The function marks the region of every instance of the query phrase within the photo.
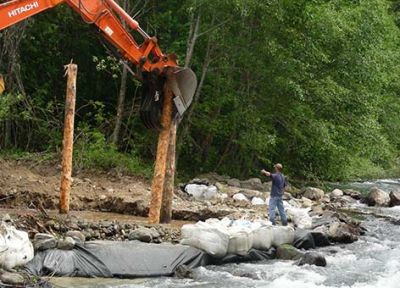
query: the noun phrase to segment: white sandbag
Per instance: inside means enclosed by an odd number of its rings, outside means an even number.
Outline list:
[[[253,229],[253,245],[252,247],[259,250],[266,250],[270,249],[272,245],[273,235],[273,230],[272,226],[262,226],[255,229]]]
[[[181,232],[182,239],[180,244],[191,246],[202,250],[206,252],[206,253],[215,257],[224,257],[227,253],[228,246],[229,242],[229,235],[227,230],[223,229],[221,225],[213,225],[203,222],[195,224],[187,224],[182,227]]]
[[[4,268],[9,270],[17,266],[22,266],[32,260],[34,256],[34,251],[33,246],[28,237],[28,233],[16,229],[15,227],[6,225],[7,224],[2,223],[0,229],[0,267]]]
[[[193,196],[196,200],[209,200],[214,199],[218,196],[218,191],[216,187],[214,186],[209,186],[197,184],[190,184],[186,185],[185,190],[188,194]]]
[[[248,220],[243,219],[239,219],[234,221],[233,221],[231,225],[231,226],[236,227],[246,228],[250,229],[252,224],[252,222]]]
[[[240,201],[246,201],[248,202],[249,200],[245,195],[241,193],[236,193],[238,194],[233,195],[233,197],[231,197],[235,200]]]
[[[293,244],[294,240],[294,230],[292,227],[288,226],[273,226],[272,228],[273,234],[272,241],[272,245],[276,247],[277,246],[284,244]]]
[[[232,227],[228,229],[230,235],[229,239],[228,250],[228,254],[245,255],[246,255],[253,245],[253,235],[251,230],[243,227],[235,226],[237,227]]]
[[[312,217],[310,217],[308,213],[310,209],[294,208],[289,208],[291,209],[287,209],[287,213],[291,218],[294,224],[298,227],[302,229],[311,229],[312,227]]]
[[[251,202],[253,206],[254,205],[264,205],[266,204],[264,200],[258,197],[253,197]]]

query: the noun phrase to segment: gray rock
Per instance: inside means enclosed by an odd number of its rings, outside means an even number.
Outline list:
[[[5,272],[0,275],[0,279],[4,284],[15,285],[24,285],[25,281],[24,277],[21,274],[17,273]]]
[[[322,254],[315,252],[306,252],[302,257],[297,264],[298,265],[300,266],[308,264],[308,265],[312,265],[324,267],[328,264],[327,263],[325,258]]]
[[[347,189],[343,190],[344,195],[345,195],[349,196],[356,200],[360,200],[362,196],[361,192],[351,189]]]
[[[397,192],[392,191],[389,195],[390,199],[390,205],[391,207],[395,206],[399,206],[400,204],[400,191],[395,191]]]
[[[343,191],[339,189],[335,189],[331,192],[330,197],[332,198],[336,198],[340,197],[344,195]]]
[[[284,245],[280,245],[277,247],[276,256],[277,259],[286,260],[298,260],[302,258],[303,254],[302,252],[291,245],[287,244],[282,244]]]
[[[82,232],[78,231],[74,230],[76,231],[69,231],[64,235],[67,237],[71,237],[75,242],[80,243],[84,243],[86,238],[84,234]]]
[[[152,241],[153,239],[154,231],[150,230],[152,229],[144,228],[139,228],[134,230],[129,234],[128,239],[131,240],[139,240],[139,241],[148,243]]]
[[[370,206],[378,206],[385,207],[389,206],[390,202],[390,199],[389,194],[380,189],[376,187],[372,187],[367,197],[367,204]]]
[[[12,222],[12,220],[9,214],[5,214],[2,219],[2,221],[7,223],[8,222]]]
[[[318,188],[311,187],[307,187],[304,192],[304,197],[305,197],[312,200],[321,200],[324,196],[324,191]]]
[[[54,236],[49,234],[37,233],[34,237],[33,243],[34,245],[35,250],[41,251],[51,249],[53,249],[57,247],[57,240]]]
[[[260,191],[247,189],[242,189],[238,192],[240,193],[247,197],[248,199],[252,199],[254,197],[258,197],[262,196],[262,193]]]
[[[74,248],[75,244],[75,240],[73,238],[69,237],[65,237],[65,239],[62,239],[58,240],[57,247],[58,249],[65,250],[72,250]]]
[[[241,187],[241,185],[240,180],[233,178],[232,179],[228,179],[227,181],[227,185],[235,187]]]
[[[264,189],[264,187],[260,179],[258,178],[250,178],[250,179],[242,181],[241,180],[240,186],[241,188],[253,190],[263,191]]]

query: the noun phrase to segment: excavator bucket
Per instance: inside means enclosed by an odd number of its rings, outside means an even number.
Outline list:
[[[188,108],[192,102],[196,90],[197,84],[197,79],[195,73],[191,69],[187,68],[178,68],[173,73],[172,78],[168,79],[168,83],[174,94],[174,102],[176,110],[182,118],[184,113]]]
[[[168,78],[164,75],[159,75],[152,73],[143,73],[143,84],[140,114],[141,119],[146,128],[156,130],[160,130],[163,128],[160,122],[163,106],[163,92],[164,84],[167,83],[173,92],[174,96],[173,100],[175,108],[173,114],[173,118],[182,117],[185,112],[192,102],[197,85],[197,79],[195,74],[190,68],[176,68]]]

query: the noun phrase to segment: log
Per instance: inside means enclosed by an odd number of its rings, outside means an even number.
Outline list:
[[[176,165],[176,138],[178,123],[178,121],[173,121],[170,131],[170,139],[167,160],[167,166],[165,178],[162,202],[160,221],[162,223],[169,223],[172,219],[172,205],[174,194],[174,185]]]
[[[60,189],[60,193],[59,210],[60,214],[65,214],[69,213],[70,193],[71,184],[72,166],[73,148],[74,126],[75,109],[76,97],[76,86],[77,74],[78,68],[76,64],[70,64],[65,66],[66,70],[66,75],[68,76],[67,85],[65,108],[64,129],[63,141],[62,162],[62,171]]]
[[[170,132],[172,120],[172,112],[173,106],[172,101],[173,97],[173,93],[168,84],[164,85],[164,96],[163,109],[161,119],[161,124],[163,128],[159,135],[157,150],[156,161],[153,179],[151,189],[151,199],[149,211],[149,223],[154,224],[160,224],[160,212],[162,204],[162,201],[167,164],[167,158],[169,146],[170,138]]]

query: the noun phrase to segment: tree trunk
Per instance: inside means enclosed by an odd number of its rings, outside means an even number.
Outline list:
[[[118,100],[117,109],[117,113],[115,125],[114,130],[112,136],[112,143],[117,146],[119,142],[121,127],[124,113],[125,101],[127,86],[127,79],[128,71],[125,65],[123,65],[122,75],[121,78],[121,82]]]

